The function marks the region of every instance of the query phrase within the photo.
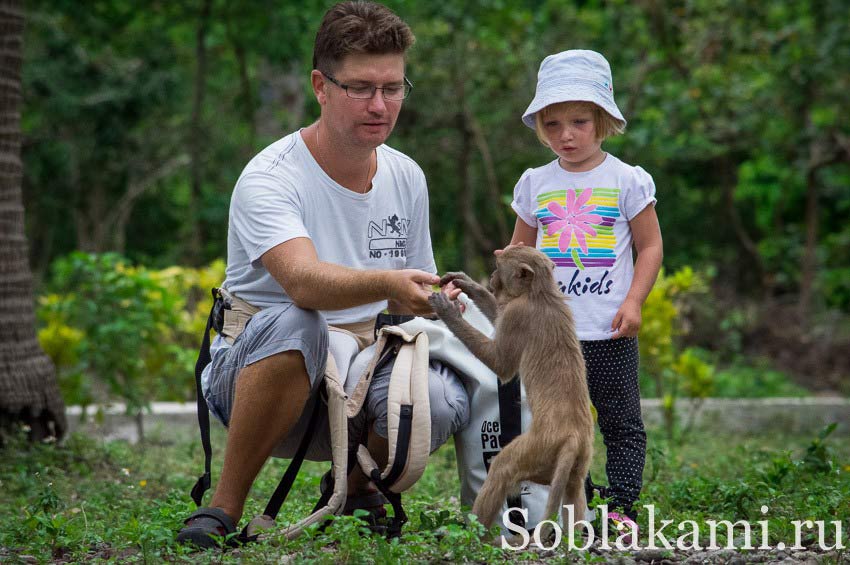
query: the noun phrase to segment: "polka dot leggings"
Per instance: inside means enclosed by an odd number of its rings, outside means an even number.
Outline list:
[[[608,340],[580,341],[585,359],[590,398],[597,411],[599,424],[607,453],[606,469],[609,485],[603,492],[603,496],[612,498],[613,502],[608,504],[610,508],[621,507],[628,515],[635,515],[631,507],[640,495],[646,451],[646,436],[641,414],[638,374],[639,354],[637,337]]]

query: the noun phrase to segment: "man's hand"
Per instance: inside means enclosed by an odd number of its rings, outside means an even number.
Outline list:
[[[642,321],[641,312],[641,304],[634,300],[627,298],[623,303],[617,312],[613,320],[611,327],[613,331],[612,339],[637,336]]]
[[[430,287],[438,283],[440,279],[437,275],[414,269],[386,271],[389,279],[388,290],[389,298],[400,310],[421,316],[432,314],[433,312],[428,300],[432,292]]]

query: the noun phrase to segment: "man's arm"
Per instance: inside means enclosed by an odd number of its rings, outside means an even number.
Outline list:
[[[399,270],[360,270],[320,261],[312,241],[307,238],[295,238],[274,247],[261,256],[261,260],[264,266],[300,308],[320,310],[338,310],[388,299],[405,310],[418,315],[433,314],[427,298],[431,295],[430,286],[439,282],[439,276],[413,269]]]

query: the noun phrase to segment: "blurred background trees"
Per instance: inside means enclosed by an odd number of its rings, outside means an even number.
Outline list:
[[[694,367],[698,358],[723,366],[766,366],[787,372],[808,388],[847,391],[850,295],[850,125],[846,112],[850,87],[850,8],[843,0],[764,2],[745,0],[636,1],[475,0],[436,3],[396,0],[386,2],[411,25],[418,40],[408,59],[408,75],[415,85],[390,143],[415,158],[428,176],[435,252],[440,270],[463,269],[479,277],[489,270],[492,250],[508,241],[515,217],[508,206],[514,184],[524,169],[546,163],[552,155],[519,120],[533,95],[538,65],[547,54],[570,48],[598,49],[612,62],[616,98],[629,122],[626,134],[606,142],[606,148],[627,162],[644,166],[656,179],[668,274],[690,267],[704,289],[676,302],[674,337],[678,347],[668,364]],[[183,2],[104,0],[84,7],[60,0],[33,0],[29,3],[24,62],[24,191],[31,262],[43,296],[73,293],[73,287],[59,288],[71,264],[90,274],[106,266],[66,257],[74,251],[119,253],[138,268],[200,267],[224,256],[229,195],[243,165],[262,147],[319,115],[308,84],[314,33],[329,2],[305,0],[270,3],[199,0]],[[42,312],[56,323],[56,312]]]

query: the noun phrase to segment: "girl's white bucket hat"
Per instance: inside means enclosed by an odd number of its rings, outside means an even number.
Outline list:
[[[542,62],[540,66],[536,91],[534,98],[521,118],[529,128],[535,129],[535,116],[536,112],[551,104],[572,101],[585,101],[595,103],[613,117],[627,124],[625,119],[614,101],[612,76],[609,63],[600,53],[589,50],[570,50],[547,56]]]

